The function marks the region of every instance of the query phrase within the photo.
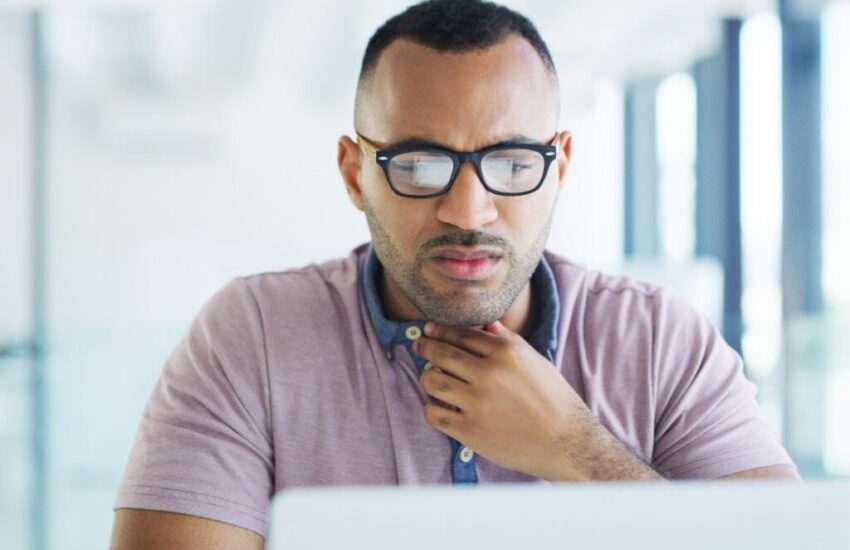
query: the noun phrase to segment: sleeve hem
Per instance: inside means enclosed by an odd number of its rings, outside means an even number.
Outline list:
[[[797,468],[786,452],[767,451],[765,452],[745,453],[716,457],[710,457],[667,470],[675,478],[688,478],[713,479],[751,469],[776,465],[788,465]]]
[[[184,491],[150,487],[140,487],[136,489],[131,489],[120,492],[114,504],[114,509],[125,508],[131,508],[170,512],[194,516],[226,523],[252,531],[266,538],[268,526],[267,516],[252,507],[232,502],[216,497]]]

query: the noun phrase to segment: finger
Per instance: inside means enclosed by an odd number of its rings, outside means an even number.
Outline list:
[[[424,414],[426,422],[432,427],[453,438],[459,441],[463,441],[464,435],[465,418],[461,412],[456,412],[434,403],[427,403],[424,408]]]
[[[483,326],[483,331],[487,334],[492,334],[496,336],[508,338],[515,334],[511,330],[505,327],[498,319],[492,323]]]
[[[432,397],[438,399],[451,406],[459,407],[462,410],[467,408],[471,403],[470,389],[469,384],[453,376],[438,371],[434,369],[429,369],[424,372],[420,378],[421,385],[427,394]]]
[[[460,408],[456,406],[448,404],[441,400],[440,399],[431,397],[431,402],[436,403],[436,404],[459,413],[460,409]]]
[[[492,354],[497,348],[499,340],[499,335],[487,332],[478,328],[468,327],[450,327],[436,324],[432,322],[428,322],[425,326],[425,334],[430,337],[450,343],[467,351],[481,357],[486,357]]]
[[[481,367],[483,359],[451,344],[435,339],[424,336],[413,342],[414,350],[417,354],[441,369],[466,382],[471,382],[475,375],[475,370]]]

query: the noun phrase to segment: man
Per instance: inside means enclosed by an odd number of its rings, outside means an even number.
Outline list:
[[[494,3],[438,0],[417,5],[388,21],[370,40],[364,57],[357,94],[354,138],[339,139],[338,164],[351,202],[364,213],[373,239],[346,258],[297,270],[237,278],[209,301],[169,360],[145,412],[116,505],[114,548],[261,548],[267,502],[275,492],[298,485],[451,483],[736,477],[798,479],[794,465],[766,425],[737,356],[707,322],[664,289],[588,271],[544,250],[554,209],[569,167],[572,140],[568,132],[558,132],[558,81],[547,47],[527,19]]]

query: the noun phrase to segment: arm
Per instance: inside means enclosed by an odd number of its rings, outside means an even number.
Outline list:
[[[794,468],[784,464],[751,469],[720,477],[719,479],[740,480],[748,479],[802,481],[800,477]]]
[[[154,548],[161,550],[259,550],[263,548],[264,539],[254,532],[225,523],[182,514],[124,508],[116,510],[110,550],[140,550]]]
[[[163,510],[186,515],[178,518],[196,525],[199,517],[263,534],[266,528],[268,503],[274,489],[274,454],[271,441],[270,396],[264,351],[264,336],[259,313],[245,280],[236,279],[208,301],[168,360],[145,408],[113,509],[126,510]],[[129,527],[137,526],[139,514],[134,512]],[[164,517],[161,511],[152,517]],[[120,512],[122,518],[129,512]]]

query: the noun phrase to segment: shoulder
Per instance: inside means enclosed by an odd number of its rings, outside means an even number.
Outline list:
[[[560,287],[565,287],[588,293],[601,295],[622,294],[630,295],[651,301],[663,288],[648,282],[640,281],[624,275],[609,274],[596,270],[589,269],[566,258],[547,250],[545,256],[547,262],[550,266]]]
[[[230,283],[232,285],[244,285],[261,305],[284,298],[294,300],[304,297],[315,299],[319,295],[326,292],[356,289],[359,274],[367,245],[357,246],[347,257],[333,259],[320,263],[314,263],[301,267],[278,271],[258,273],[239,277]]]
[[[365,244],[353,250],[349,256],[292,269],[243,275],[233,278],[212,295],[200,310],[194,322],[205,331],[213,333],[242,332],[249,329],[260,332],[274,325],[304,322],[329,309],[356,310],[359,297],[358,283],[360,266],[364,252]]]
[[[609,315],[614,310],[651,317],[658,310],[663,308],[690,309],[685,301],[673,291],[662,286],[623,275],[606,273],[596,270],[589,269],[550,251],[545,251],[545,257],[553,272],[561,299],[568,306],[577,306],[594,310],[602,310]]]
[[[681,296],[669,288],[623,275],[609,274],[586,268],[556,254],[546,251],[546,257],[555,278],[561,303],[563,334],[572,331],[582,336],[585,344],[596,345],[618,350],[634,347],[653,352],[660,341],[682,343],[675,348],[687,348],[700,341],[713,338],[714,326]]]
[[[211,328],[210,332],[218,336],[229,333],[229,341],[240,334],[244,340],[250,332],[252,340],[266,339],[269,347],[274,348],[276,341],[285,337],[288,342],[297,334],[305,338],[332,332],[338,333],[358,322],[360,310],[359,275],[366,248],[364,244],[356,248],[346,257],[334,259],[297,268],[239,276],[231,280],[210,298],[198,316],[198,321]]]

